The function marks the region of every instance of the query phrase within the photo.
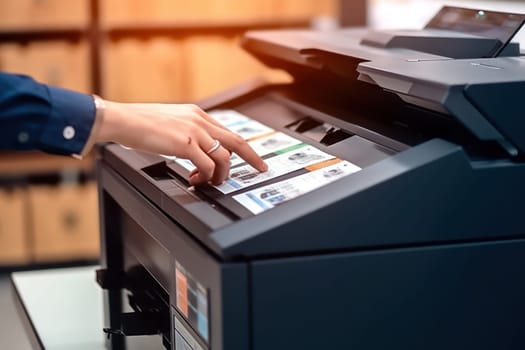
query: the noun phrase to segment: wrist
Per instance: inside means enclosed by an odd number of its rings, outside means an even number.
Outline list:
[[[118,142],[116,139],[117,135],[117,131],[120,123],[118,121],[120,115],[119,108],[119,103],[109,101],[100,99],[103,104],[102,110],[103,114],[96,138],[97,138],[97,142],[107,142],[111,141]]]
[[[81,153],[76,156],[81,158],[91,151],[94,144],[99,141],[98,136],[100,128],[103,123],[105,112],[106,107],[105,102],[103,99],[96,95],[92,95],[94,107],[94,115],[90,133],[88,138],[83,148]]]

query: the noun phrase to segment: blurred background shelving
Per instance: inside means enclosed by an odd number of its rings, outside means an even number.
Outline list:
[[[0,153],[0,267],[9,269],[26,265],[45,264],[62,262],[75,263],[95,261],[99,253],[98,232],[97,190],[93,177],[94,162],[92,155],[80,161],[72,158],[48,155],[36,152],[8,153]]]

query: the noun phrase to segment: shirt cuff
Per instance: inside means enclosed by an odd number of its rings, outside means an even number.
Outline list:
[[[87,143],[94,124],[96,114],[94,101],[92,96],[61,88],[48,86],[49,98],[51,105],[51,109],[49,119],[44,128],[40,136],[40,149],[53,153],[75,155],[81,155]]]
[[[95,108],[96,112],[95,113],[95,119],[93,125],[91,129],[90,135],[82,151],[79,155],[74,155],[75,157],[80,158],[84,156],[89,153],[96,142],[97,136],[103,120],[106,107],[105,101],[97,95],[92,95]]]

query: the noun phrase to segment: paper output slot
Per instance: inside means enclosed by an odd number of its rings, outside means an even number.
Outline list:
[[[333,145],[354,135],[353,134],[331,125],[327,123],[320,122],[311,117],[307,117],[287,126],[287,128],[303,135],[315,141],[327,146]]]
[[[169,175],[169,171],[165,161],[163,161],[141,169],[142,171],[152,178],[158,181],[163,180],[169,179],[173,178]]]
[[[299,133],[303,133],[310,130],[318,127],[324,124],[310,117],[305,118],[286,126],[289,129]]]

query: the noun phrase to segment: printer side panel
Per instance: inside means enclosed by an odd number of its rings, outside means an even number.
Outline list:
[[[109,271],[108,276],[124,275],[123,285],[133,293],[135,286],[141,290],[156,291],[161,298],[159,305],[164,305],[161,317],[168,320],[169,327],[164,336],[170,340],[171,349],[189,348],[195,350],[245,350],[250,348],[248,288],[248,270],[246,262],[225,262],[220,260],[210,251],[193,238],[175,221],[159,209],[114,169],[101,161],[98,168],[100,189],[103,200],[101,210],[104,214],[102,228],[103,254],[103,267]],[[120,286],[114,286],[113,308],[106,305],[106,326],[127,332],[120,318],[124,311],[122,307],[115,307],[126,301],[121,296]],[[126,340],[118,335],[112,336],[112,349],[125,349]],[[144,324],[146,330],[150,326]]]
[[[518,241],[464,244],[343,253],[257,261],[252,265],[253,319],[253,350],[320,349],[328,348],[373,350],[396,349],[458,350],[463,349],[523,349],[525,345],[525,301],[522,297],[525,292],[525,280],[521,279],[523,257],[525,253],[525,240]]]

